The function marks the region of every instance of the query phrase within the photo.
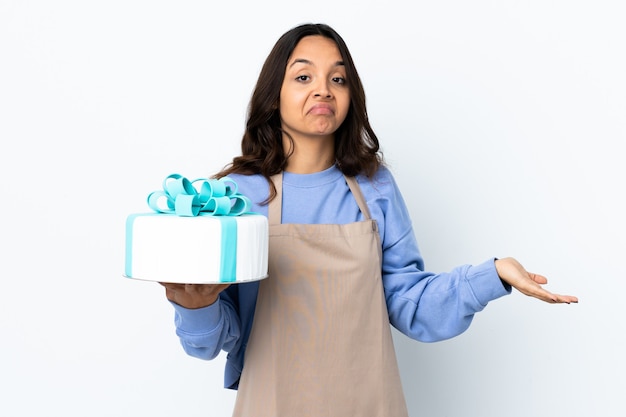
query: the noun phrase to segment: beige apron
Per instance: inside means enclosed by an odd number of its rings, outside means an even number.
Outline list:
[[[398,370],[381,278],[381,244],[376,222],[372,219],[358,184],[354,178],[345,178],[366,220],[348,224],[281,224],[282,188],[282,173],[272,177],[278,193],[269,205],[269,278],[261,281],[253,324],[245,355],[245,362],[235,404],[233,417],[408,417]]]

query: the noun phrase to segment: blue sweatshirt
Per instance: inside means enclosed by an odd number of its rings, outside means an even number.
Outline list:
[[[391,325],[410,338],[425,342],[436,342],[456,336],[468,328],[475,313],[484,309],[488,302],[511,292],[511,288],[503,284],[496,272],[493,258],[477,266],[467,265],[460,266],[447,273],[435,273],[425,271],[406,205],[390,171],[383,167],[371,179],[361,175],[357,178],[372,215],[378,224],[382,247],[382,280]],[[187,309],[174,303],[176,332],[187,354],[204,359],[213,359],[223,350],[228,352],[224,381],[225,387],[236,389],[243,366],[245,350],[251,328],[256,302],[258,282],[232,285],[220,294],[219,300],[212,305],[198,309]],[[344,224],[364,219],[340,171],[335,166],[324,171],[312,174],[296,174],[285,172],[283,179],[283,195],[282,222],[314,224],[329,223]],[[253,211],[267,216],[267,207],[259,204],[266,199],[269,191],[267,180],[259,175],[230,175],[239,185],[239,192],[249,197],[254,204]]]

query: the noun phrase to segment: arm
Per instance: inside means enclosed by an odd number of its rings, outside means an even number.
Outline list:
[[[424,270],[424,263],[416,242],[407,208],[391,174],[382,170],[378,183],[377,191],[367,202],[380,226],[383,252],[382,276],[391,324],[410,338],[428,342],[448,339],[461,333],[469,327],[475,313],[479,312],[491,301],[510,293],[515,288],[527,295],[552,303],[563,303],[578,302],[576,297],[549,293],[540,286],[548,281],[543,276],[527,272],[514,258],[490,259],[476,266],[468,265],[460,266],[447,273],[433,273]]]
[[[577,303],[578,299],[573,296],[550,293],[540,286],[548,282],[545,277],[526,271],[518,261],[512,258],[489,260],[477,266],[466,265],[458,267],[447,273],[435,274],[421,271],[421,261],[418,254],[414,259],[400,270],[387,269],[384,282],[387,302],[391,323],[409,337],[426,342],[432,342],[451,338],[465,331],[470,325],[475,313],[485,308],[488,302],[507,294],[514,288],[526,295],[551,303]]]
[[[186,353],[195,357],[208,360],[215,358],[221,350],[231,351],[239,339],[241,332],[241,326],[236,306],[231,296],[225,290],[229,285],[168,284],[162,284],[166,289],[166,295],[174,307],[176,332]]]
[[[511,287],[499,280],[493,258],[475,266],[463,265],[445,273],[437,273],[423,271],[423,261],[410,228],[404,237],[391,247],[384,249],[383,256],[383,282],[391,324],[403,333],[414,339],[426,342],[433,342],[448,339],[461,334],[470,326],[475,313],[483,310],[490,301],[511,293]]]

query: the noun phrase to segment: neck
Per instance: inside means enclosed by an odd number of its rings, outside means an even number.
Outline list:
[[[335,163],[334,146],[334,138],[331,137],[326,139],[320,138],[315,138],[311,140],[304,140],[294,141],[293,144],[286,138],[282,139],[287,153],[291,151],[291,155],[287,161],[286,171],[299,174],[308,174],[322,171],[329,168]]]

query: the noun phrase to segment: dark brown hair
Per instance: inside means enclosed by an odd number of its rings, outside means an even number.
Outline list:
[[[334,29],[324,24],[303,24],[292,29],[281,36],[266,59],[259,76],[248,109],[246,128],[241,144],[242,154],[234,158],[232,162],[214,176],[222,177],[232,173],[248,174],[260,174],[268,179],[284,169],[288,157],[283,148],[283,134],[278,106],[281,88],[290,56],[300,40],[307,36],[320,35],[335,41],[344,62],[347,83],[350,94],[350,107],[345,120],[335,133],[335,157],[338,168],[347,176],[353,176],[362,173],[371,177],[383,162],[378,139],[369,123],[366,107],[365,92],[350,53],[343,39]],[[276,191],[271,182],[270,195],[267,202],[274,198]]]

